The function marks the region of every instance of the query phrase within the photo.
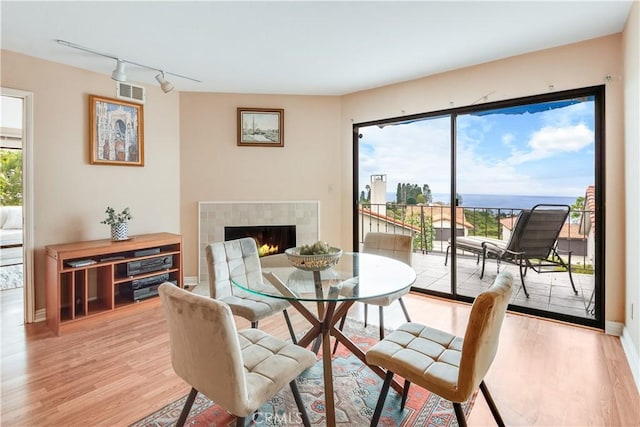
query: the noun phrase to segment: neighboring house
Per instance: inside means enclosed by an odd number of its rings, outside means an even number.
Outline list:
[[[420,225],[413,225],[407,222],[410,217],[416,219],[419,224],[423,220],[431,222],[431,226],[434,232],[434,241],[440,241],[447,242],[451,236],[451,212],[449,206],[445,205],[433,205],[431,206],[421,205],[406,206],[406,216],[405,220],[401,220],[390,217],[365,208],[359,208],[360,234],[360,242],[363,238],[362,231],[378,231],[402,234],[409,234],[409,231],[416,233],[421,231]],[[473,228],[473,225],[466,220],[463,207],[457,207],[457,217],[459,218],[456,224],[456,236],[464,236],[468,235],[468,230]]]
[[[502,240],[508,241],[511,237],[512,230],[513,230],[517,221],[518,216],[513,216],[500,219],[500,236],[502,236]]]
[[[359,222],[361,226],[359,228],[359,242],[363,242],[365,234],[369,232],[380,232],[398,234],[412,235],[421,231],[419,226],[412,225],[406,222],[388,216],[380,213],[374,212],[367,208],[359,207]]]
[[[425,210],[430,218],[435,233],[434,240],[447,242],[451,237],[451,227],[452,223],[451,218],[451,210],[449,206],[430,206]],[[456,236],[467,236],[469,232],[474,226],[466,220],[464,208],[460,206],[461,207],[456,207],[456,216],[457,220],[455,226]]]

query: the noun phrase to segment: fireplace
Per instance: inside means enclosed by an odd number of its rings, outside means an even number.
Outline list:
[[[260,225],[258,226],[224,226],[224,240],[227,241],[247,237],[251,237],[255,239],[258,247],[259,256],[265,256],[282,253],[288,248],[296,246],[296,225]]]

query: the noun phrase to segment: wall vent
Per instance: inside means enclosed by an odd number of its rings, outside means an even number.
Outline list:
[[[141,86],[137,86],[129,83],[121,82],[116,82],[116,98],[123,99],[141,103],[145,103],[145,88]]]

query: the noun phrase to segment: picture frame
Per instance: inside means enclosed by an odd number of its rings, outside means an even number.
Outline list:
[[[144,166],[144,112],[143,105],[126,101],[94,95],[89,95],[89,114],[90,164],[118,165],[131,166]]]
[[[237,110],[237,146],[270,147],[284,147],[284,109],[266,108],[251,108],[239,107]]]

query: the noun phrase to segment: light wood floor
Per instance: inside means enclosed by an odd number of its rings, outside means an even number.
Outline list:
[[[167,333],[159,300],[138,305],[132,309],[89,320],[59,337],[47,330],[44,324],[20,325],[20,289],[0,292],[2,313],[1,396],[0,423],[5,426],[126,426],[187,393],[190,388],[174,375],[170,363]],[[509,313],[504,323],[498,353],[486,380],[508,426],[640,426],[640,399],[618,338],[591,330]],[[470,306],[417,295],[408,295],[405,300],[412,319],[459,334],[463,334]],[[495,425],[483,398],[479,395],[468,422],[473,426]],[[261,323],[262,328],[284,338],[288,335],[281,315]],[[400,308],[392,306],[385,311],[385,325],[395,327],[404,321]],[[305,328],[306,321],[292,312],[295,328]],[[355,316],[361,316],[361,304],[356,304]],[[247,323],[239,319],[239,327],[248,327]],[[374,322],[376,310],[370,311]]]

